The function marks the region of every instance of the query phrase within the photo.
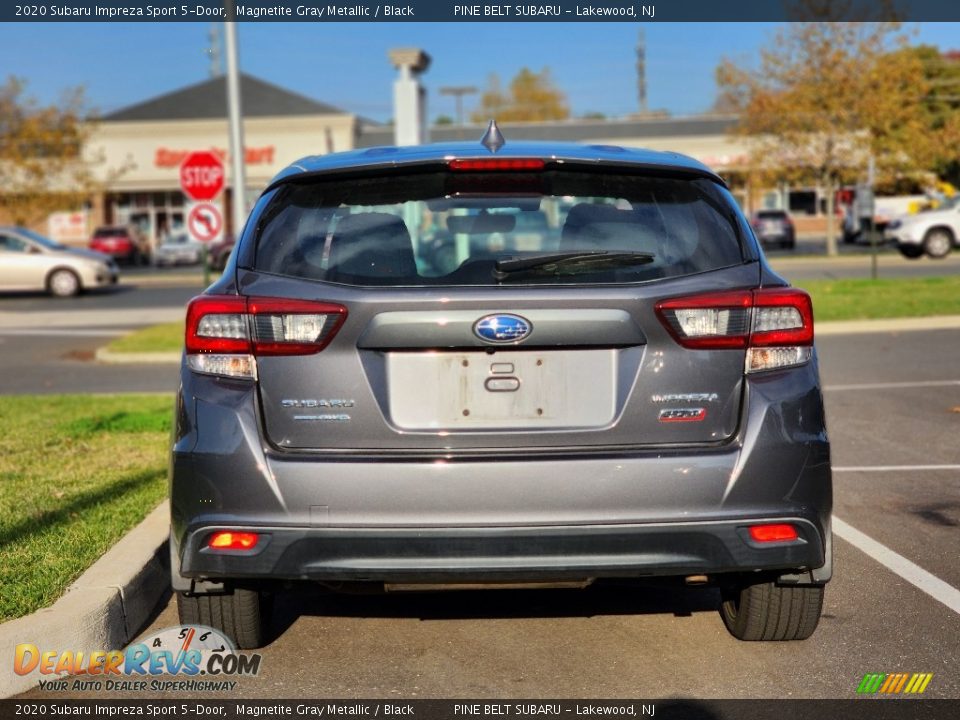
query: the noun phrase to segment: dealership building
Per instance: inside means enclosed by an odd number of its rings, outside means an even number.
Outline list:
[[[134,224],[155,243],[167,234],[183,227],[186,200],[180,189],[179,165],[189,152],[210,149],[222,157],[225,167],[229,167],[226,82],[221,76],[123,108],[102,117],[88,144],[89,157],[96,158],[98,175],[105,190],[91,201],[89,226]],[[250,76],[242,74],[240,84],[244,122],[247,196],[243,201],[248,205],[278,171],[304,155],[341,151],[355,148],[359,120],[357,116]],[[234,196],[228,187],[222,199],[227,234],[234,232],[228,221]]]
[[[135,224],[153,244],[183,227],[186,201],[179,187],[179,165],[189,151],[212,150],[221,156],[229,170],[226,80],[216,77],[118,110],[102,117],[87,147],[95,159],[104,190],[91,200],[85,223],[88,232],[98,225]],[[245,74],[240,82],[244,127],[247,207],[278,171],[302,156],[394,144],[394,129]],[[508,141],[522,139],[552,140],[676,151],[694,157],[730,178],[736,195],[746,205],[746,194],[736,175],[748,156],[744,141],[730,134],[737,117],[728,115],[680,117],[644,117],[610,120],[575,120],[539,123],[502,123],[501,128]],[[449,141],[479,139],[484,129],[481,125],[458,126],[445,125],[429,128],[429,141]],[[226,235],[234,234],[230,222],[233,196],[229,188],[221,201]],[[779,203],[778,198],[767,199],[764,204]],[[76,243],[79,237],[63,238]],[[809,210],[817,210],[814,199]]]

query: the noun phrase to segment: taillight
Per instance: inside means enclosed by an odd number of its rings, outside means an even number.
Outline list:
[[[671,335],[682,346],[693,349],[747,349],[746,373],[797,366],[810,360],[814,334],[812,304],[808,294],[795,288],[770,288],[715,293],[665,300],[656,304],[656,312]]]
[[[256,356],[304,355],[318,353],[332,340],[347,315],[344,306],[318,302],[275,298],[203,295],[190,300],[187,310],[185,348],[189,367],[199,373],[256,379]]]
[[[448,166],[450,170],[459,171],[531,171],[544,169],[545,165],[543,159],[531,158],[491,158],[489,159],[454,159],[449,161]]]

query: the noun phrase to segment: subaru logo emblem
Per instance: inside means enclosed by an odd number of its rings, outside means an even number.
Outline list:
[[[519,316],[507,314],[486,315],[474,324],[474,333],[482,340],[493,343],[512,343],[522,341],[532,332],[532,326],[530,322]]]

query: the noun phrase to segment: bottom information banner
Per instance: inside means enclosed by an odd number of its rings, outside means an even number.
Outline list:
[[[215,700],[157,700],[101,701],[79,700],[35,701],[0,700],[0,718],[29,717],[109,717],[256,718],[291,717],[304,718],[419,718],[423,720],[454,720],[458,718],[474,718],[480,720],[524,720],[549,717],[574,718],[663,718],[671,720],[747,720],[766,718],[778,720],[807,720],[814,718],[852,720],[897,720],[901,719],[950,720],[960,717],[960,700],[896,699],[863,699],[852,700],[689,700],[677,699],[655,700],[409,700],[255,700],[237,701]]]

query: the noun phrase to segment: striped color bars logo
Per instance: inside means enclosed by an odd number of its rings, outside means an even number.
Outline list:
[[[860,694],[923,694],[933,677],[933,673],[866,673],[856,691]]]

